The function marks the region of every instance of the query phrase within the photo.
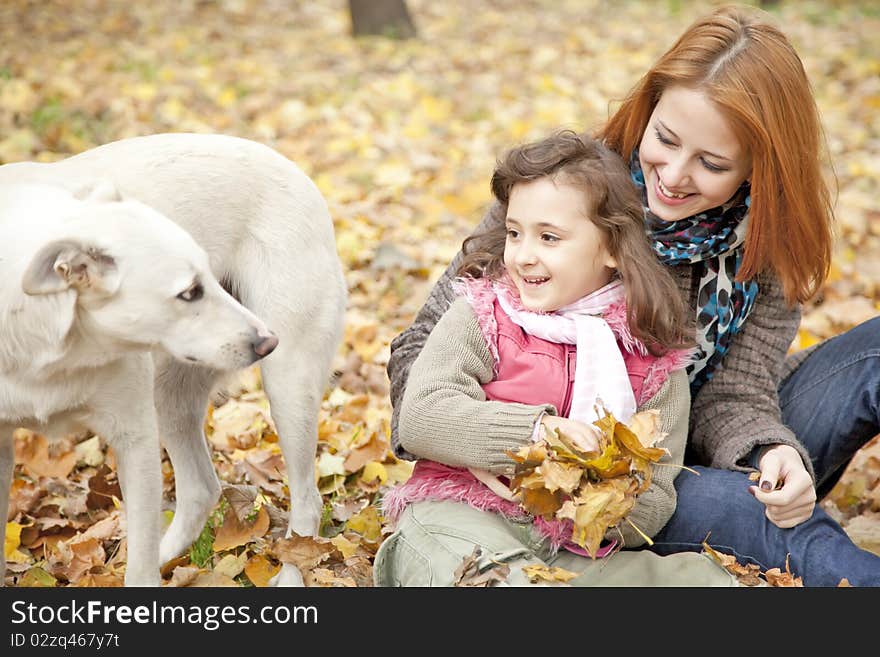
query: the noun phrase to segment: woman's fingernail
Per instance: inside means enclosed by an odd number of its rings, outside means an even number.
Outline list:
[[[769,491],[772,490],[772,486],[770,482],[767,480],[762,480],[760,483],[760,488],[765,491]]]

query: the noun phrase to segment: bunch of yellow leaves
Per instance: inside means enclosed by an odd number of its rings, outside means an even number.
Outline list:
[[[659,430],[659,410],[649,410],[635,414],[628,424],[618,422],[611,413],[603,410],[605,416],[593,423],[600,431],[598,451],[584,452],[560,431],[546,432],[544,438],[509,455],[518,463],[510,487],[524,509],[533,515],[546,518],[571,519],[574,523],[572,540],[594,557],[608,529],[617,526],[625,520],[651,544],[650,539],[626,517],[633,507],[637,496],[651,485],[653,465],[669,451],[653,446],[667,435]]]

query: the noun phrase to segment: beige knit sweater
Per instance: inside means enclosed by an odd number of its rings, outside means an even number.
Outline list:
[[[699,463],[710,466],[738,470],[748,470],[747,460],[754,447],[762,445],[789,444],[798,450],[808,471],[815,477],[809,455],[790,429],[782,424],[777,391],[781,377],[794,369],[805,355],[800,353],[786,361],[786,354],[800,324],[800,307],[787,305],[784,299],[782,285],[771,272],[758,276],[759,292],[752,310],[741,331],[731,339],[729,351],[709,382],[704,384],[692,402],[689,439]],[[401,402],[411,367],[434,326],[456,297],[452,284],[461,256],[459,252],[431,292],[412,325],[392,341],[390,358],[387,369],[391,384],[390,394],[393,407],[392,428],[392,447],[401,458],[415,458],[400,443],[398,425]],[[680,291],[690,313],[696,314],[698,281],[691,264],[671,267]],[[496,202],[476,230],[483,230],[504,220]]]
[[[515,464],[506,454],[530,443],[534,426],[543,412],[558,414],[552,405],[530,405],[486,400],[482,385],[492,380],[494,363],[473,310],[465,298],[458,298],[440,319],[411,368],[407,385],[400,407],[399,436],[403,448],[419,457],[458,467],[471,467],[509,476],[513,474]],[[653,470],[652,484],[639,497],[628,517],[642,531],[652,537],[664,526],[675,510],[676,492],[673,484],[684,458],[690,397],[687,378],[683,369],[672,373],[660,390],[637,410],[657,409],[660,413],[661,430],[669,434],[659,445],[670,451]],[[620,527],[626,547],[635,547],[646,542],[627,522]],[[615,529],[608,537],[618,537]]]

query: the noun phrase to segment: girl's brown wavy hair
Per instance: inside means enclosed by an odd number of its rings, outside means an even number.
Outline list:
[[[800,58],[784,34],[769,22],[769,14],[754,8],[730,5],[720,8],[693,23],[631,90],[615,113],[596,136],[627,159],[640,142],[651,115],[664,90],[675,85],[704,92],[724,116],[752,160],[750,216],[742,263],[736,279],[748,281],[764,270],[774,270],[782,282],[787,302],[805,301],[818,291],[829,271],[833,238],[833,215],[831,195],[821,173],[821,155],[826,154],[817,106]]]
[[[544,139],[514,148],[498,161],[491,180],[491,190],[501,207],[495,209],[505,215],[513,186],[549,177],[557,184],[565,184],[583,190],[587,212],[583,220],[592,222],[602,234],[609,252],[618,264],[618,274],[625,286],[630,330],[655,354],[692,346],[694,342],[693,329],[686,317],[683,301],[670,272],[657,259],[645,234],[643,205],[623,159],[592,137],[579,135],[571,130],[561,130]],[[507,231],[503,220],[500,225],[466,238],[462,247],[463,259],[457,271],[460,276],[499,278],[504,272],[503,257]]]

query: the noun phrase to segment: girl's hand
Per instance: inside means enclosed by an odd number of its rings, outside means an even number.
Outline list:
[[[548,431],[557,430],[564,435],[581,450],[585,452],[597,451],[599,447],[598,438],[599,433],[596,427],[572,419],[551,415],[545,414],[541,421],[541,425]]]
[[[812,514],[816,501],[816,491],[811,477],[805,468],[800,455],[793,447],[786,445],[776,445],[766,450],[759,460],[760,476],[759,485],[750,487],[749,491],[766,506],[765,516],[781,529],[793,527],[808,519]]]

